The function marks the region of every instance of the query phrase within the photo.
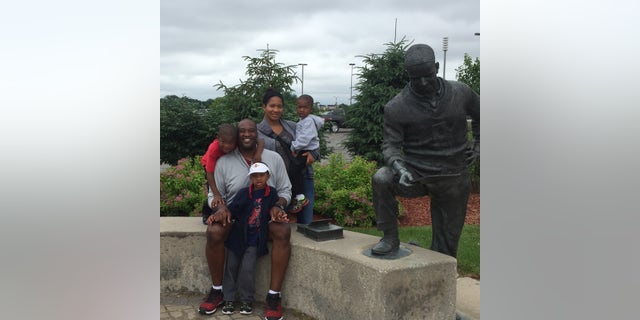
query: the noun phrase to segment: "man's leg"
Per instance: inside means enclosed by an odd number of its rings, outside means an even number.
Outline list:
[[[378,255],[385,255],[396,251],[399,247],[398,226],[397,222],[398,210],[398,202],[395,195],[410,197],[416,197],[428,194],[424,185],[418,184],[412,187],[403,187],[398,184],[398,178],[390,167],[385,166],[379,169],[372,178],[373,204],[376,215],[376,222],[378,230],[383,231],[384,235],[382,239],[371,249],[373,254]]]
[[[398,208],[398,202],[395,197],[395,191],[393,187],[394,181],[394,172],[388,167],[382,167],[376,172],[372,178],[373,204],[376,215],[376,222],[378,230],[383,231],[383,238],[371,249],[373,254],[380,255],[384,255],[392,253],[398,250],[399,246],[398,228],[397,224]]]
[[[206,231],[207,239],[205,250],[205,254],[206,256],[210,274],[212,280],[212,284],[216,286],[222,285],[223,271],[225,259],[225,252],[224,243],[231,227],[231,223],[224,227],[219,223],[214,223],[208,226]]]
[[[224,242],[232,225],[230,223],[225,229],[221,224],[215,223],[208,226],[206,231],[207,239],[207,243],[205,249],[205,254],[207,261],[213,286],[210,291],[207,297],[200,305],[199,310],[200,314],[212,315],[223,302],[223,294],[221,289],[222,285],[222,277],[224,265],[224,254],[225,256]],[[220,287],[214,289],[213,287]]]
[[[468,173],[464,173],[459,177],[443,179],[429,184],[431,197],[431,203],[432,227],[433,232],[431,250],[446,254],[455,258],[457,254],[458,243],[464,223],[470,190],[470,183]]]
[[[280,293],[286,270],[289,262],[291,251],[290,239],[291,231],[289,224],[285,223],[270,222],[269,225],[270,236],[273,242],[272,251],[271,270],[270,289],[266,299],[267,305],[265,309],[265,319],[270,320],[281,320],[283,316]]]
[[[291,231],[289,224],[272,222],[273,223],[269,223],[270,238],[272,239],[271,270],[270,289],[274,291],[280,291],[284,280],[284,276],[289,262],[291,251],[290,239]]]

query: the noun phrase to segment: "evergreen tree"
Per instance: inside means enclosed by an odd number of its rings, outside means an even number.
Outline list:
[[[345,142],[345,147],[355,155],[359,155],[368,160],[376,161],[381,165],[383,160],[381,150],[383,135],[383,109],[386,103],[390,100],[410,81],[404,67],[404,54],[410,44],[404,38],[396,43],[386,43],[387,49],[383,54],[369,54],[363,57],[365,66],[356,68],[359,70],[358,77],[360,81],[356,86],[358,93],[355,97],[356,102],[351,107],[346,109],[348,125],[353,128]]]

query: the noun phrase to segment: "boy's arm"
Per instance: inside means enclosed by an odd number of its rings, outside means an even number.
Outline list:
[[[208,172],[206,173],[209,186],[209,187],[214,196],[213,200],[210,207],[214,208],[221,204],[225,204],[215,182],[215,180],[213,172]]]
[[[253,163],[258,162],[262,162],[262,154],[264,149],[265,141],[263,138],[258,138],[256,152],[255,150],[254,157],[252,160]]]
[[[308,149],[312,139],[317,138],[317,131],[315,130],[315,126],[312,122],[301,120],[298,124],[296,128],[296,138],[291,143],[291,151],[298,151]],[[311,119],[308,120],[312,121]]]

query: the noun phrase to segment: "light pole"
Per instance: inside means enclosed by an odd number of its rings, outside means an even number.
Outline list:
[[[349,104],[350,108],[352,104],[352,100],[353,82],[353,69],[355,65],[355,63],[349,63],[349,64],[351,67],[351,77],[350,94],[350,106]]]
[[[446,67],[446,53],[448,49],[448,37],[444,37],[443,40],[444,61],[443,70],[443,79],[445,79]]]
[[[302,68],[301,83],[301,95],[304,94],[304,66],[308,65],[305,63],[299,63],[298,66],[299,64]]]

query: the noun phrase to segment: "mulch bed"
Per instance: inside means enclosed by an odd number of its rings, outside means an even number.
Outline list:
[[[406,211],[404,215],[399,218],[399,226],[403,227],[410,226],[418,226],[431,225],[430,204],[430,199],[429,195],[424,197],[412,198],[406,198],[398,197],[399,202],[402,204]],[[471,193],[469,199],[467,206],[467,213],[465,219],[465,224],[471,224],[476,225],[480,224],[480,193]],[[313,220],[326,219],[325,217],[319,216],[314,214]]]
[[[406,210],[406,214],[399,218],[399,226],[416,226],[431,225],[430,204],[430,199],[428,195],[424,197],[414,198],[403,198],[399,197],[398,199]],[[465,219],[465,224],[480,224],[480,193],[471,193],[469,199],[467,206],[467,213]]]

